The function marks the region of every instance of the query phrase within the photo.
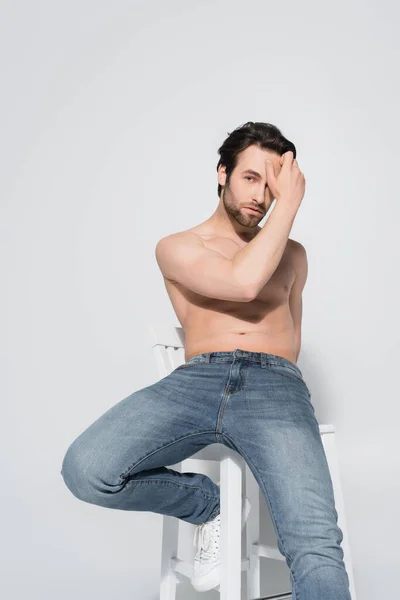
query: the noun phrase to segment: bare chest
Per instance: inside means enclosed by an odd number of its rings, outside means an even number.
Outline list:
[[[280,262],[272,276],[253,301],[244,303],[228,301],[205,297],[185,288],[177,282],[165,280],[166,289],[176,314],[182,326],[189,317],[192,323],[197,316],[199,321],[206,310],[209,318],[224,320],[229,316],[246,322],[248,326],[253,321],[253,327],[256,323],[260,324],[263,319],[268,320],[268,315],[273,313],[280,307],[287,305],[291,287],[295,278],[295,274],[291,258],[292,250],[291,240],[289,240]],[[199,234],[206,246],[220,253],[227,258],[233,258],[246,244],[229,238],[210,236]]]

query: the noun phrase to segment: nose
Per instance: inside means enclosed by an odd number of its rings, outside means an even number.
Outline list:
[[[261,211],[263,209],[261,208],[265,201],[266,197],[266,190],[261,187],[255,192],[255,194],[253,197],[253,201],[257,206]]]

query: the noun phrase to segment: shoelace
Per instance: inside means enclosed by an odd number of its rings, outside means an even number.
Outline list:
[[[213,522],[212,521],[204,523],[196,527],[194,538],[194,545],[197,546],[198,552],[195,559],[202,562],[207,562],[215,558],[216,550],[216,546],[219,542],[219,531],[218,531],[220,523],[220,515],[217,516],[217,521]]]

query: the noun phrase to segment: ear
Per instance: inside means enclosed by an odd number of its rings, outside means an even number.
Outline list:
[[[218,169],[218,182],[221,186],[225,186],[226,180],[226,166],[224,165],[220,165]]]

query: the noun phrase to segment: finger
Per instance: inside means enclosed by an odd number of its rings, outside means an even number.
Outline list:
[[[266,162],[266,169],[267,181],[268,185],[273,193],[274,193],[275,187],[275,182],[276,180],[272,162],[271,161],[267,159]]]
[[[283,162],[282,169],[289,170],[291,169],[293,162],[293,157],[294,155],[292,151],[287,151],[283,156]]]

